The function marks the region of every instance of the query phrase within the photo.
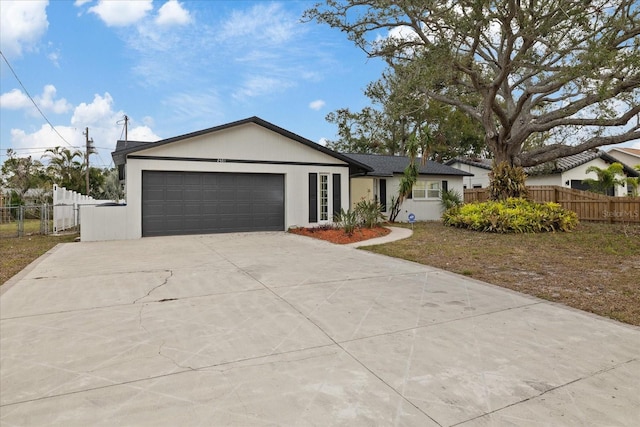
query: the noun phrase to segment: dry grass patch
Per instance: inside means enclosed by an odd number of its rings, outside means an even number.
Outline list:
[[[45,235],[35,235],[22,237],[4,238],[0,238],[0,279],[0,285],[4,284],[8,280],[23,269],[33,261],[45,253],[59,243],[73,242],[77,234],[59,236]]]
[[[490,283],[636,325],[640,325],[640,225],[628,225],[583,223],[572,233],[504,234],[484,233],[448,227],[436,222],[415,224],[413,236],[408,239],[367,248],[371,251],[417,262],[475,278]]]

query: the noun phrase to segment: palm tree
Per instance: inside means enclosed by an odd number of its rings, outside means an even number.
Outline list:
[[[81,160],[84,158],[83,153],[79,150],[72,150],[68,148],[63,148],[58,146],[52,149],[47,149],[43,157],[49,158],[49,163],[47,170],[50,174],[55,182],[59,185],[73,191],[82,192],[84,188],[84,183],[83,174],[85,165]]]
[[[625,182],[625,178],[618,178],[619,175],[624,177],[624,168],[622,164],[616,162],[605,168],[600,168],[596,166],[591,166],[586,169],[586,173],[594,173],[597,175],[597,179],[588,178],[582,181],[585,184],[589,185],[593,192],[604,194],[614,195],[610,193],[614,190],[616,186],[622,186]]]
[[[640,186],[640,177],[628,177],[626,180],[627,185],[630,190],[630,194],[633,198],[638,196],[638,190]],[[634,167],[635,170],[640,171],[640,164],[639,164]]]

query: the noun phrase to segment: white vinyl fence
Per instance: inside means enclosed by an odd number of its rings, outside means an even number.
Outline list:
[[[90,196],[81,194],[67,189],[54,184],[53,189],[53,230],[54,234],[69,229],[80,226],[80,214],[79,206],[84,205],[98,205],[104,203],[113,202],[110,200],[96,200]]]

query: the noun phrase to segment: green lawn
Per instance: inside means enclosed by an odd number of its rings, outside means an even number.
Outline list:
[[[0,277],[0,286],[23,269],[33,261],[45,253],[59,243],[73,242],[78,234],[73,234],[57,236],[34,234],[35,235],[20,237],[8,237],[0,236]],[[39,219],[38,222],[38,231],[39,233]]]

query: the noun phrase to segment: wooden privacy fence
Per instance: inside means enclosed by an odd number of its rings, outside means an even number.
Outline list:
[[[640,223],[640,197],[613,197],[585,191],[566,188],[558,186],[528,186],[530,200],[540,203],[553,202],[560,204],[564,208],[576,212],[580,220],[601,222]],[[464,189],[464,203],[488,201],[488,192],[486,188],[478,189]]]

